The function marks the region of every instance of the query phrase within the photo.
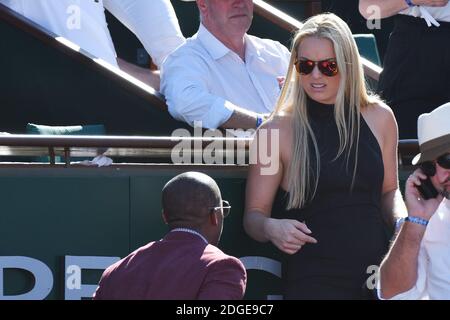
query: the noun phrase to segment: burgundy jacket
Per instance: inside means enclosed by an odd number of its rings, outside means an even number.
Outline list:
[[[100,281],[99,286],[94,294],[94,299],[104,299],[108,300],[117,299],[168,299],[183,300],[206,299],[242,299],[245,291],[246,283],[246,271],[239,259],[225,254],[220,249],[210,244],[206,244],[198,235],[180,231],[168,233],[162,240],[149,243],[133,252],[126,257],[106,269]]]

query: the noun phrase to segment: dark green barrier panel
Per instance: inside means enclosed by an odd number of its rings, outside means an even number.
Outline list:
[[[161,218],[160,193],[163,185],[175,175],[186,170],[185,167],[170,167],[165,169],[155,166],[147,170],[107,169],[78,169],[21,169],[17,171],[0,169],[0,192],[2,204],[0,218],[0,256],[24,256],[39,260],[49,267],[53,275],[54,283],[49,299],[64,299],[65,280],[64,256],[109,257],[124,256],[136,248],[150,241],[159,239],[168,231]],[[280,295],[279,277],[273,274],[274,270],[279,272],[279,259],[273,247],[255,242],[247,237],[242,226],[246,168],[234,170],[228,168],[210,170],[203,166],[202,171],[214,177],[222,190],[223,198],[229,200],[233,207],[231,215],[226,219],[220,247],[227,253],[243,258],[244,262],[260,270],[249,270],[248,274],[249,280],[246,298],[253,299],[264,299],[271,295]],[[26,292],[33,287],[33,277],[23,270],[5,269],[4,274],[4,295],[18,295]],[[83,270],[81,281],[83,285],[97,283],[100,273]]]
[[[178,166],[154,166],[144,169],[84,168],[73,168],[35,169],[23,168],[16,170],[0,168],[0,193],[1,197],[0,226],[0,259],[5,256],[24,256],[39,260],[50,268],[54,279],[54,284],[49,299],[64,299],[65,280],[64,256],[108,257],[123,257],[136,248],[150,241],[160,239],[167,231],[167,227],[161,220],[160,192],[164,184],[175,175],[189,169]],[[230,201],[232,208],[230,216],[225,220],[224,231],[220,245],[225,252],[241,258],[249,269],[246,299],[265,299],[269,296],[280,296],[280,284],[279,277],[281,254],[270,244],[263,244],[253,241],[245,234],[242,224],[246,169],[242,167],[229,168],[224,167],[214,168],[202,166],[197,169],[215,178],[221,188],[223,198]],[[27,292],[33,287],[33,277],[22,270],[6,269],[4,273],[4,295],[15,295]],[[101,273],[83,270],[81,281],[83,285],[96,283]],[[400,171],[401,184],[403,184],[408,172]]]
[[[129,179],[125,177],[99,177],[95,175],[80,177],[76,175],[63,176],[46,171],[29,175],[27,171],[19,174],[0,175],[1,210],[0,215],[0,256],[25,256],[40,260],[52,270],[54,281],[53,289],[48,299],[64,299],[64,256],[68,255],[79,256],[123,256],[130,250],[129,207]],[[16,295],[28,291],[33,285],[31,275],[19,270],[8,270],[4,276],[5,295]],[[96,283],[96,277],[91,283]],[[86,283],[90,280],[82,279]]]

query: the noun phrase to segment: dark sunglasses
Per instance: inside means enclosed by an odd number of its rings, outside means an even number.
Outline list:
[[[298,73],[305,75],[309,74],[313,71],[315,66],[317,65],[320,72],[324,75],[330,77],[337,75],[338,69],[337,62],[333,59],[328,59],[320,61],[304,60],[296,60],[294,63],[296,69]]]
[[[445,169],[450,169],[450,153],[448,153],[441,156],[436,159],[436,163],[440,166]]]
[[[210,210],[214,211],[222,209],[223,211],[223,217],[226,218],[229,214],[231,210],[231,207],[228,201],[224,200],[222,200],[222,206],[214,207],[209,207]]]
[[[436,173],[436,167],[434,162],[432,161],[427,161],[420,164],[420,167],[425,175],[430,176],[434,176]],[[450,153],[441,156],[436,159],[436,163],[441,167],[445,169],[450,169]]]

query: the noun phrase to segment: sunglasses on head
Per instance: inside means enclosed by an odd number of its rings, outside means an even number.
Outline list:
[[[296,69],[299,74],[307,75],[311,73],[316,65],[321,73],[326,76],[331,77],[335,76],[338,72],[338,68],[337,63],[334,59],[329,59],[320,61],[304,60],[296,60],[294,64]]]
[[[436,163],[440,166],[445,169],[450,169],[450,153],[448,153],[441,156],[436,159]]]

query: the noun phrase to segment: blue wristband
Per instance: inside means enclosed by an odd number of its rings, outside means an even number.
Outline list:
[[[413,0],[405,0],[405,1],[409,7],[412,7],[416,5],[411,1]]]
[[[405,221],[407,221],[418,224],[425,226],[427,226],[429,222],[429,221],[419,217],[409,216],[405,218]]]

